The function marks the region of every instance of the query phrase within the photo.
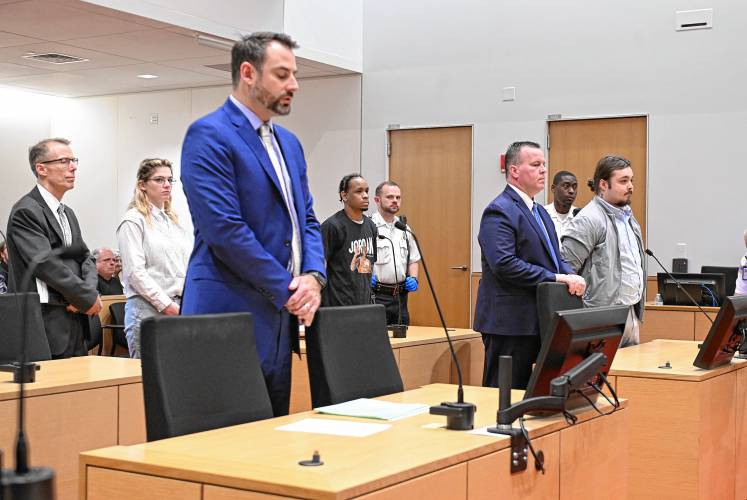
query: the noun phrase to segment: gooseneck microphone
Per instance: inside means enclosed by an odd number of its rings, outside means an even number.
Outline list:
[[[3,471],[0,480],[0,493],[5,493],[10,500],[54,499],[53,483],[54,473],[52,469],[47,467],[29,467],[28,452],[28,446],[25,434],[25,389],[26,377],[21,375],[19,389],[18,416],[18,428],[15,453],[16,462],[14,470]],[[80,259],[84,257],[88,250],[82,243],[76,243],[68,247],[63,247],[38,255],[32,259],[19,284],[18,291],[22,292],[29,287],[34,271],[43,260],[52,257],[75,259]],[[33,363],[27,363],[26,343],[27,337],[27,301],[23,300],[20,305],[21,319],[21,332],[19,362],[18,369],[23,373],[34,373],[38,366]],[[16,293],[17,301],[20,293]]]
[[[451,355],[457,370],[458,382],[457,402],[443,402],[439,405],[430,407],[430,413],[436,415],[442,415],[447,417],[447,429],[456,430],[471,430],[474,426],[474,414],[477,408],[474,404],[464,401],[463,388],[462,373],[460,364],[455,352],[432,281],[427,266],[423,250],[416,235],[406,224],[400,220],[395,222],[395,227],[412,235],[419,250],[424,271],[426,275],[438,315],[447,339]]]
[[[394,267],[395,285],[395,293],[397,297],[398,315],[397,320],[397,324],[393,325],[393,334],[394,338],[402,338],[406,337],[407,326],[402,324],[402,312],[401,295],[397,283],[398,283],[396,261],[395,249],[393,241],[388,237],[378,233],[378,239],[386,240],[390,243],[392,250],[392,262]]]
[[[693,305],[695,305],[706,317],[713,325],[713,320],[703,309],[679,282],[663,265],[650,249],[646,248],[644,252],[655,260],[659,266],[668,276],[668,277],[674,281],[679,289],[684,292]]]

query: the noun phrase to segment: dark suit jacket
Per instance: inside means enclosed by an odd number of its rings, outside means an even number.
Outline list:
[[[264,369],[273,364],[273,360],[264,358],[265,344],[276,341],[281,322],[281,311],[290,296],[288,288],[292,278],[286,267],[291,255],[292,226],[277,176],[259,136],[247,118],[229,98],[222,107],[192,124],[183,143],[181,177],[195,228],[195,244],[188,267],[182,309],[182,314],[196,314],[247,311],[253,313],[257,347]],[[313,211],[302,147],[296,136],[274,123],[275,134],[286,164],[291,183],[302,244],[302,273],[317,271],[325,275],[324,254],[319,223]],[[290,330],[293,344],[297,347],[297,326]]]
[[[43,281],[48,285],[49,305],[64,306],[72,304],[80,311],[87,311],[97,300],[97,273],[95,265],[88,251],[82,260],[64,259],[48,256],[41,260],[25,290],[19,290],[21,280],[33,258],[50,252],[63,246],[62,229],[36,187],[13,206],[8,223],[9,281],[9,292],[37,292],[35,277]],[[70,329],[67,325],[55,322],[51,324],[44,324],[51,351],[53,355],[63,351],[68,344],[68,337]],[[66,205],[65,212],[69,222],[74,243],[79,242],[84,245],[79,224],[74,212]],[[71,321],[79,321],[81,316],[70,313],[65,317]]]
[[[555,274],[573,274],[572,270],[562,258],[553,222],[546,210],[538,204],[539,212],[560,265],[560,269],[556,269],[547,242],[536,220],[519,195],[508,185],[505,190],[488,205],[482,216],[478,238],[481,249],[482,276],[478,290],[473,329],[486,334],[507,335],[534,335],[539,334],[536,305],[536,287],[540,282],[555,282]]]

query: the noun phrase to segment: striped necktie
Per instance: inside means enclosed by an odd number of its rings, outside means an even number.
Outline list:
[[[63,234],[63,240],[64,246],[69,247],[72,243],[72,236],[70,227],[69,222],[64,209],[64,205],[60,204],[58,207],[57,212],[59,216],[59,220],[60,224]]]

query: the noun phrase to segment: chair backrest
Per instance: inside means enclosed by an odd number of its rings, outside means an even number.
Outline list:
[[[100,346],[103,338],[102,331],[102,327],[100,319],[98,315],[93,315],[88,318],[89,328],[89,336],[86,342],[86,349],[89,351],[95,347]]]
[[[739,273],[739,267],[711,266],[701,266],[701,273],[719,273],[725,275],[725,292],[726,296],[733,296],[735,292],[736,283]]]
[[[365,397],[374,397],[403,391],[403,385],[387,333],[385,309],[383,305],[353,306],[320,308],[306,336],[306,348],[313,408]]]
[[[553,316],[556,311],[563,311],[584,308],[581,297],[569,294],[567,285],[563,283],[547,282],[538,285],[536,298],[540,336],[541,337],[542,346],[550,336],[552,332],[548,331],[552,322]]]
[[[10,293],[0,295],[0,364],[19,360],[20,345],[22,328],[21,321],[21,311],[25,302],[27,318],[25,327],[26,335],[26,357],[28,361],[41,361],[51,359],[51,354],[43,322],[38,293]]]
[[[253,319],[249,313],[232,313],[195,316],[161,316],[146,318],[141,325],[142,376],[148,441],[161,439],[249,422],[272,417],[273,413],[256,349],[253,328]]]
[[[109,309],[111,316],[111,323],[114,325],[124,325],[125,312],[125,308],[126,302],[115,302],[110,304]]]

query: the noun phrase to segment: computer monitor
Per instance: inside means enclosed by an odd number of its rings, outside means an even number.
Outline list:
[[[733,266],[701,266],[701,273],[715,273],[724,274],[725,278],[725,296],[733,296],[735,293],[736,282],[739,272],[739,267]]]
[[[27,316],[26,327],[26,355],[27,361],[40,361],[52,359],[43,323],[38,293],[31,293],[13,294],[1,294],[0,297],[0,353],[0,365],[20,360],[21,324],[21,314],[22,302],[25,302]]]
[[[671,273],[699,305],[717,307],[723,303],[725,296],[725,275],[721,273]],[[678,305],[693,306],[692,302],[687,296],[666,273],[657,273],[658,291],[662,296],[664,305]]]
[[[713,369],[724,364],[728,364],[738,350],[743,338],[742,328],[747,325],[747,296],[735,296],[726,298],[718,313],[714,322],[693,363],[696,367],[704,369]]]
[[[632,328],[631,310],[629,306],[608,306],[555,312],[551,325],[551,333],[549,339],[542,347],[525,393],[525,400],[533,397],[550,395],[550,381],[574,367],[593,353],[602,352],[607,358],[607,364],[602,367],[602,373],[607,374],[626,329]],[[599,393],[591,387],[582,390],[586,398],[577,393],[571,395],[566,404],[567,410],[595,402]],[[595,384],[600,381],[592,380]]]

